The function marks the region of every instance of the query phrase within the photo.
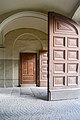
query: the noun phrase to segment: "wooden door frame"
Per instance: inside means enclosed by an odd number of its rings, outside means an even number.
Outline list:
[[[29,53],[34,54],[36,55],[35,70],[36,70],[35,75],[35,84],[37,85],[37,53],[25,52],[20,52],[19,57],[20,55],[19,59],[20,57],[19,68],[19,81],[18,85],[20,88],[22,83],[20,82],[22,82],[21,77],[22,79],[22,68],[20,67],[22,67],[21,54],[31,54]]]

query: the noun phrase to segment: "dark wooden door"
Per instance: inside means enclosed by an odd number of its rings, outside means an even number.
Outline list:
[[[43,87],[47,87],[47,79],[48,81],[47,76],[47,71],[48,63],[47,65],[48,59],[48,51],[43,51],[45,50],[41,51],[40,52],[40,86]]]
[[[36,84],[36,54],[32,53],[21,53],[21,84]]]
[[[78,98],[80,93],[80,90],[77,88],[80,88],[80,54],[80,39],[79,28],[77,24],[72,20],[61,15],[54,13],[49,13],[49,79],[48,84],[49,82],[48,91],[49,99],[54,100],[65,99]]]

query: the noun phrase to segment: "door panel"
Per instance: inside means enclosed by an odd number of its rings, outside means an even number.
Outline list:
[[[49,13],[49,78],[48,82],[49,84],[48,91],[49,99],[53,100],[66,99],[77,98],[79,95],[80,90],[76,88],[80,88],[80,72],[79,68],[80,64],[80,45],[79,38],[80,38],[78,25],[70,19],[67,18],[61,15],[53,13]],[[73,94],[72,95],[72,90],[75,93]]]
[[[36,84],[36,54],[32,53],[21,53],[21,84]]]
[[[45,50],[41,51],[40,52],[40,86],[42,87],[46,87],[47,85],[47,79],[48,81],[47,76],[47,71],[48,63],[47,65],[48,57],[48,51],[43,51]]]

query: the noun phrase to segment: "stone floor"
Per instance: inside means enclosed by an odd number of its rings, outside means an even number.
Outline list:
[[[69,100],[55,101],[47,101],[47,92],[46,88],[35,87],[29,88],[25,88],[21,87],[23,88],[0,88],[0,120],[80,120],[80,99]]]

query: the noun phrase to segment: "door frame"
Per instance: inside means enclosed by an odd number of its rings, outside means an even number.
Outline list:
[[[35,61],[36,59],[35,64],[35,71],[36,69],[35,76],[35,83],[37,86],[37,53],[27,52],[20,52],[20,56],[19,59],[20,57],[19,68],[19,85],[17,86],[21,87],[22,82],[21,84],[22,80],[21,81],[22,76],[22,67],[21,54],[35,54],[36,56],[36,57]],[[25,85],[26,85],[26,84],[25,83]]]

